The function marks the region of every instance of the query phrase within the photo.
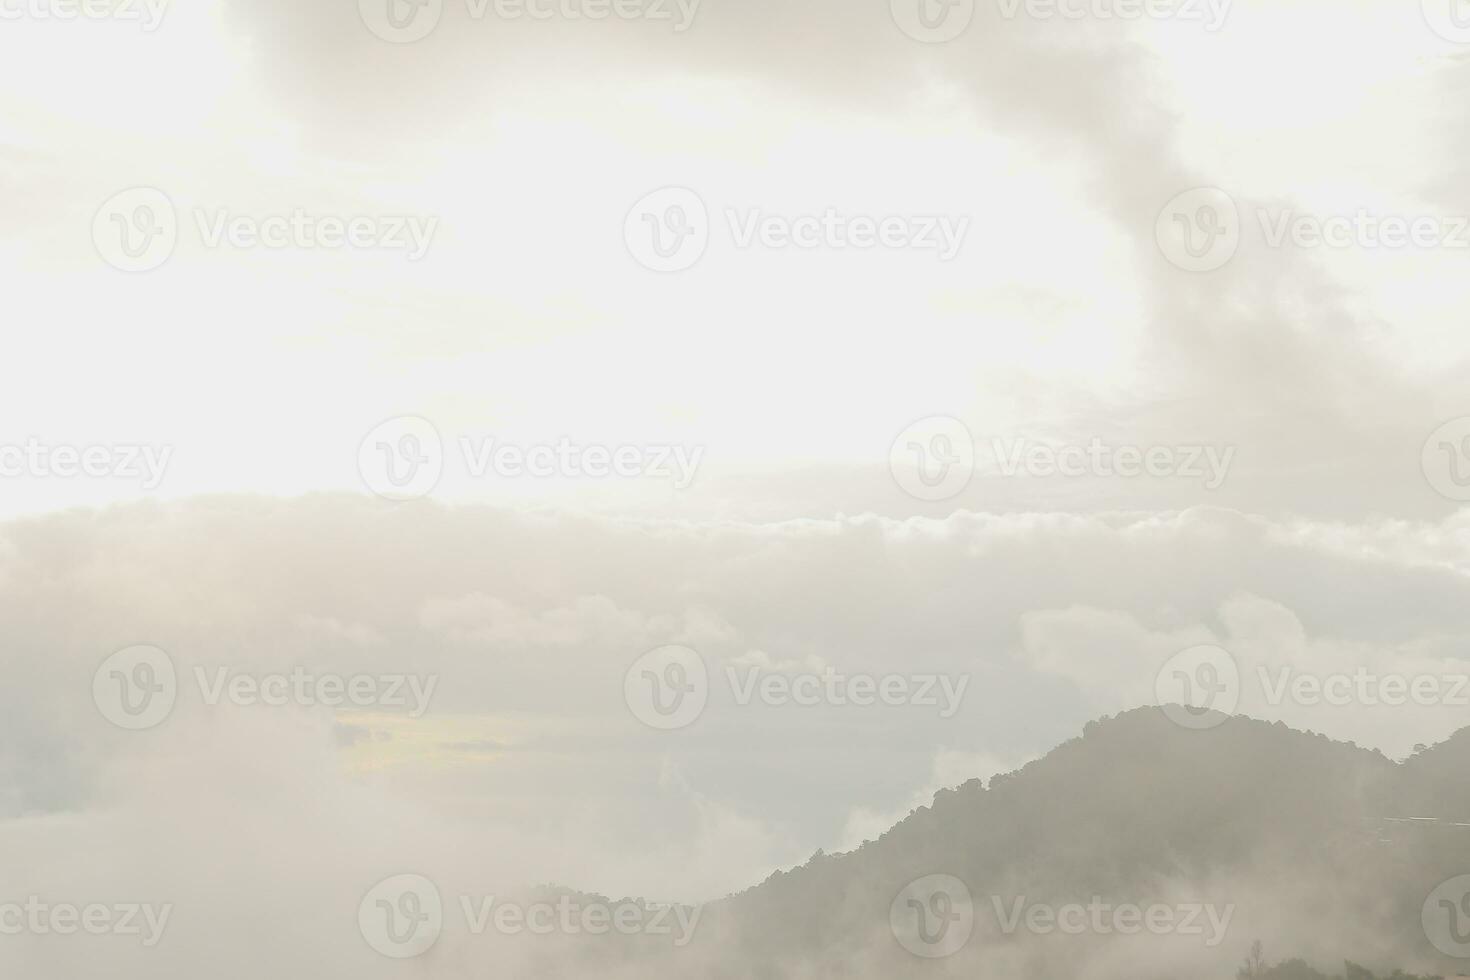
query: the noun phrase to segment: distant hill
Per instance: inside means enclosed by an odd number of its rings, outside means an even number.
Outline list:
[[[1334,974],[1350,959],[1386,976],[1394,970],[1450,975],[1470,965],[1437,952],[1426,938],[1420,912],[1429,893],[1445,879],[1470,871],[1470,825],[1470,773],[1470,729],[1400,764],[1372,751],[1272,724],[1234,716],[1205,731],[1180,728],[1154,707],[1090,723],[1083,734],[1016,772],[943,791],[879,838],[843,855],[823,855],[704,909],[695,941],[677,951],[649,941],[635,959],[638,976],[808,978],[992,977],[1144,980],[1232,978],[1257,937],[1279,959],[1299,957]],[[958,943],[965,924],[954,888],[906,887],[933,874],[959,880],[970,891],[971,935]],[[918,935],[897,936],[924,914],[931,939],[948,916],[953,931],[932,948]],[[1152,920],[1160,935],[1130,919],[1132,906]]]

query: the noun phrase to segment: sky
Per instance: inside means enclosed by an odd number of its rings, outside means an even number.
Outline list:
[[[696,902],[740,889],[810,856],[870,840],[942,787],[1012,769],[1079,732],[1088,719],[1155,701],[1181,653],[1226,650],[1237,710],[1403,756],[1464,723],[1454,679],[1470,671],[1470,388],[1466,95],[1470,42],[1450,2],[1157,2],[1077,2],[864,0],[557,0],[95,2],[0,0],[0,186],[7,378],[0,390],[0,574],[8,684],[0,686],[0,848],[25,882],[104,894],[129,887],[245,906],[290,866],[304,897],[267,913],[294,939],[308,936],[376,877],[407,868],[471,868],[488,889],[534,881]],[[210,703],[199,677],[296,671],[434,679],[423,706]],[[140,732],[102,716],[92,683],[111,654],[140,646],[165,651],[178,675],[172,714]],[[938,704],[739,702],[742,683],[834,674],[926,682]],[[1442,682],[1428,703],[1311,703],[1310,691],[1280,696],[1281,673]],[[698,719],[662,731],[633,705],[641,676],[695,666],[668,646],[695,651],[705,673]],[[154,976],[170,976],[223,937],[187,917]],[[84,965],[101,947],[12,946],[18,966]],[[317,946],[318,976],[375,963],[351,935]],[[222,860],[220,894],[196,894],[187,869],[204,854]],[[264,968],[259,950],[239,958],[240,977]]]

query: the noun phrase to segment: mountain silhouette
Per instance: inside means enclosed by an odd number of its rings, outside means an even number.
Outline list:
[[[1217,716],[1215,727],[1188,730],[1152,706],[1088,724],[1081,735],[1017,771],[945,790],[880,837],[846,854],[816,854],[805,864],[704,908],[697,941],[678,951],[651,944],[643,975],[732,977],[898,977],[1177,978],[1232,977],[1258,937],[1278,958],[1299,957],[1339,972],[1348,959],[1388,974],[1396,968],[1448,976],[1469,965],[1434,948],[1420,916],[1427,897],[1441,883],[1470,869],[1470,728],[1399,763],[1373,750],[1249,718]],[[900,939],[896,920],[933,913],[935,933],[946,915],[970,935],[941,956]],[[962,894],[935,895],[913,882],[933,876],[968,890],[968,925],[955,916]],[[1157,915],[1154,926],[1130,930],[1132,908]],[[1070,915],[1066,930],[1053,919]]]
[[[1258,940],[1280,966],[1260,977],[1339,976],[1369,980],[1401,970],[1428,976],[1455,976],[1470,966],[1434,943],[1425,910],[1444,917],[1445,936],[1464,935],[1470,955],[1470,898],[1448,904],[1430,898],[1442,884],[1470,870],[1470,728],[1403,761],[1316,734],[1243,717],[1209,716],[1212,727],[1183,728],[1155,706],[1088,723],[1082,734],[1017,771],[941,791],[877,839],[845,854],[817,853],[804,864],[698,910],[697,926],[682,945],[658,935],[606,935],[519,942],[511,975],[768,980],[959,978],[1042,980],[1233,980]]]

